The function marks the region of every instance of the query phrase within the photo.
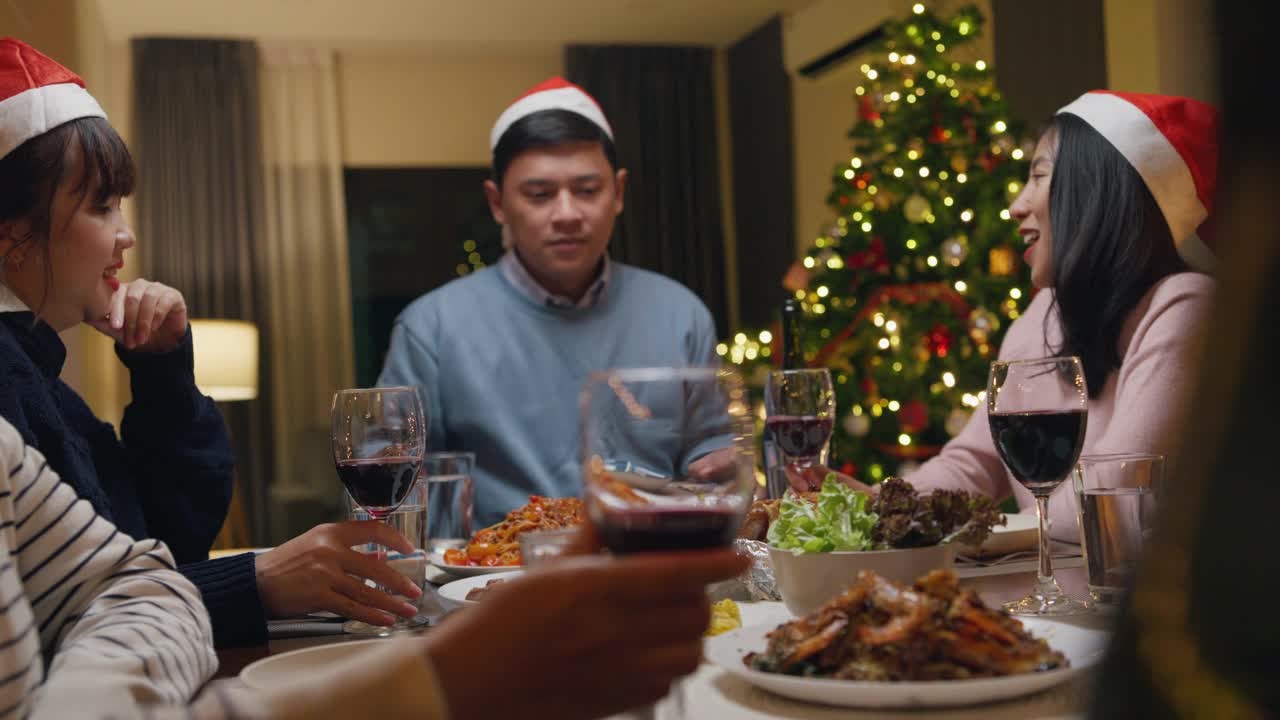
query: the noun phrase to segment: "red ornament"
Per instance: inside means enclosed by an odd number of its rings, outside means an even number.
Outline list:
[[[852,478],[855,478],[859,467],[851,462],[846,462],[840,467],[839,471],[843,474]]]
[[[980,162],[986,173],[990,174],[1000,162],[1001,158],[989,152],[984,152],[980,158]]]
[[[925,429],[928,425],[928,408],[921,400],[911,400],[901,407],[897,415],[900,428],[905,433],[915,433]]]
[[[946,139],[946,132],[941,124],[936,124],[931,128],[928,138],[928,142],[932,144],[938,144],[943,143]]]
[[[876,385],[870,377],[864,377],[860,384],[860,388],[865,396],[870,397],[874,396],[876,393]]]
[[[859,118],[864,121],[869,121],[873,122],[880,118],[880,114],[875,108],[870,95],[864,93],[859,100]]]
[[[926,337],[926,346],[929,351],[939,357],[946,357],[953,343],[953,336],[949,328],[941,323],[937,323],[930,331]]]
[[[883,239],[877,236],[872,238],[867,249],[849,255],[846,259],[846,264],[853,269],[858,270],[870,268],[877,272],[887,272],[887,256]]]

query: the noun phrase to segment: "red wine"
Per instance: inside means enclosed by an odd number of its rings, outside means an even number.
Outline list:
[[[771,416],[766,419],[766,428],[774,443],[787,455],[793,457],[813,457],[819,455],[830,439],[833,429],[833,419],[829,417],[803,416]]]
[[[596,525],[604,545],[615,553],[624,554],[641,552],[712,548],[730,545],[736,535],[742,515],[730,508],[707,508],[701,507],[669,508],[642,508],[605,512]]]
[[[995,413],[988,416],[994,443],[1005,464],[1016,479],[1030,490],[1050,491],[1067,477],[1080,454],[1085,435],[1087,415],[1084,410],[1061,412]]]
[[[375,458],[337,461],[336,468],[340,479],[354,500],[371,515],[379,518],[396,509],[404,500],[413,486],[416,474],[423,460],[417,457],[379,457]]]

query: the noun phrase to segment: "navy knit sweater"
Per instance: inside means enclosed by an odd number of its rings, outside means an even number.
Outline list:
[[[117,354],[131,373],[132,400],[122,419],[120,440],[111,425],[98,420],[81,397],[59,379],[67,350],[55,331],[29,312],[0,312],[0,414],[18,429],[26,443],[40,451],[54,470],[100,513],[134,538],[156,538],[167,544],[185,574],[200,590],[211,617],[217,646],[265,644],[267,623],[258,593],[252,553],[208,561],[208,552],[226,516],[232,492],[233,458],[225,423],[213,401],[199,393],[194,381],[192,337],[189,331],[177,350],[163,354],[134,354],[117,347]]]

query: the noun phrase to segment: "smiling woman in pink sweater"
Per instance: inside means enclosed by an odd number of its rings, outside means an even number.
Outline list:
[[[1213,255],[1195,234],[1210,212],[1217,163],[1216,112],[1211,106],[1185,98],[1090,92],[1062,109],[1039,141],[1025,188],[1010,208],[1028,248],[1026,256],[1038,293],[1025,314],[1012,325],[999,351],[1001,361],[1074,354],[1082,359],[1090,398],[1084,453],[1135,452],[1173,453],[1186,391],[1196,377],[1196,333],[1213,295]],[[1012,479],[994,448],[985,407],[979,407],[966,426],[937,456],[906,478],[919,489],[961,488],[1001,498],[1014,495],[1023,509],[1035,507],[1032,494]],[[1067,481],[1050,498],[1051,534],[1058,539],[1080,542],[1074,493]]]
[[[999,351],[1001,361],[1063,355],[1080,356],[1090,397],[1084,454],[1111,452],[1174,453],[1188,388],[1195,379],[1198,330],[1212,300],[1214,255],[1195,233],[1209,217],[1217,166],[1217,114],[1213,107],[1189,98],[1091,91],[1059,111],[1037,146],[1026,186],[1010,208],[1028,248],[1025,256],[1037,294],[1027,311],[1011,326]],[[994,447],[985,407],[979,407],[962,431],[935,457],[905,478],[919,490],[962,489],[1002,499],[1013,495],[1022,509],[1034,509],[1034,496],[1011,477]],[[1050,534],[1057,539],[1080,543],[1072,483],[1064,482],[1050,497]]]

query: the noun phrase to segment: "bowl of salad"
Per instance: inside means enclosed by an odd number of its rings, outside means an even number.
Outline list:
[[[960,491],[940,491],[921,497],[909,483],[896,478],[884,481],[874,497],[848,487],[829,474],[818,493],[796,494],[790,491],[777,503],[775,516],[772,512],[766,536],[776,587],[789,611],[797,616],[809,614],[856,582],[859,571],[868,570],[906,586],[934,569],[951,569],[958,547],[972,543],[980,544],[1003,517],[991,500]]]

